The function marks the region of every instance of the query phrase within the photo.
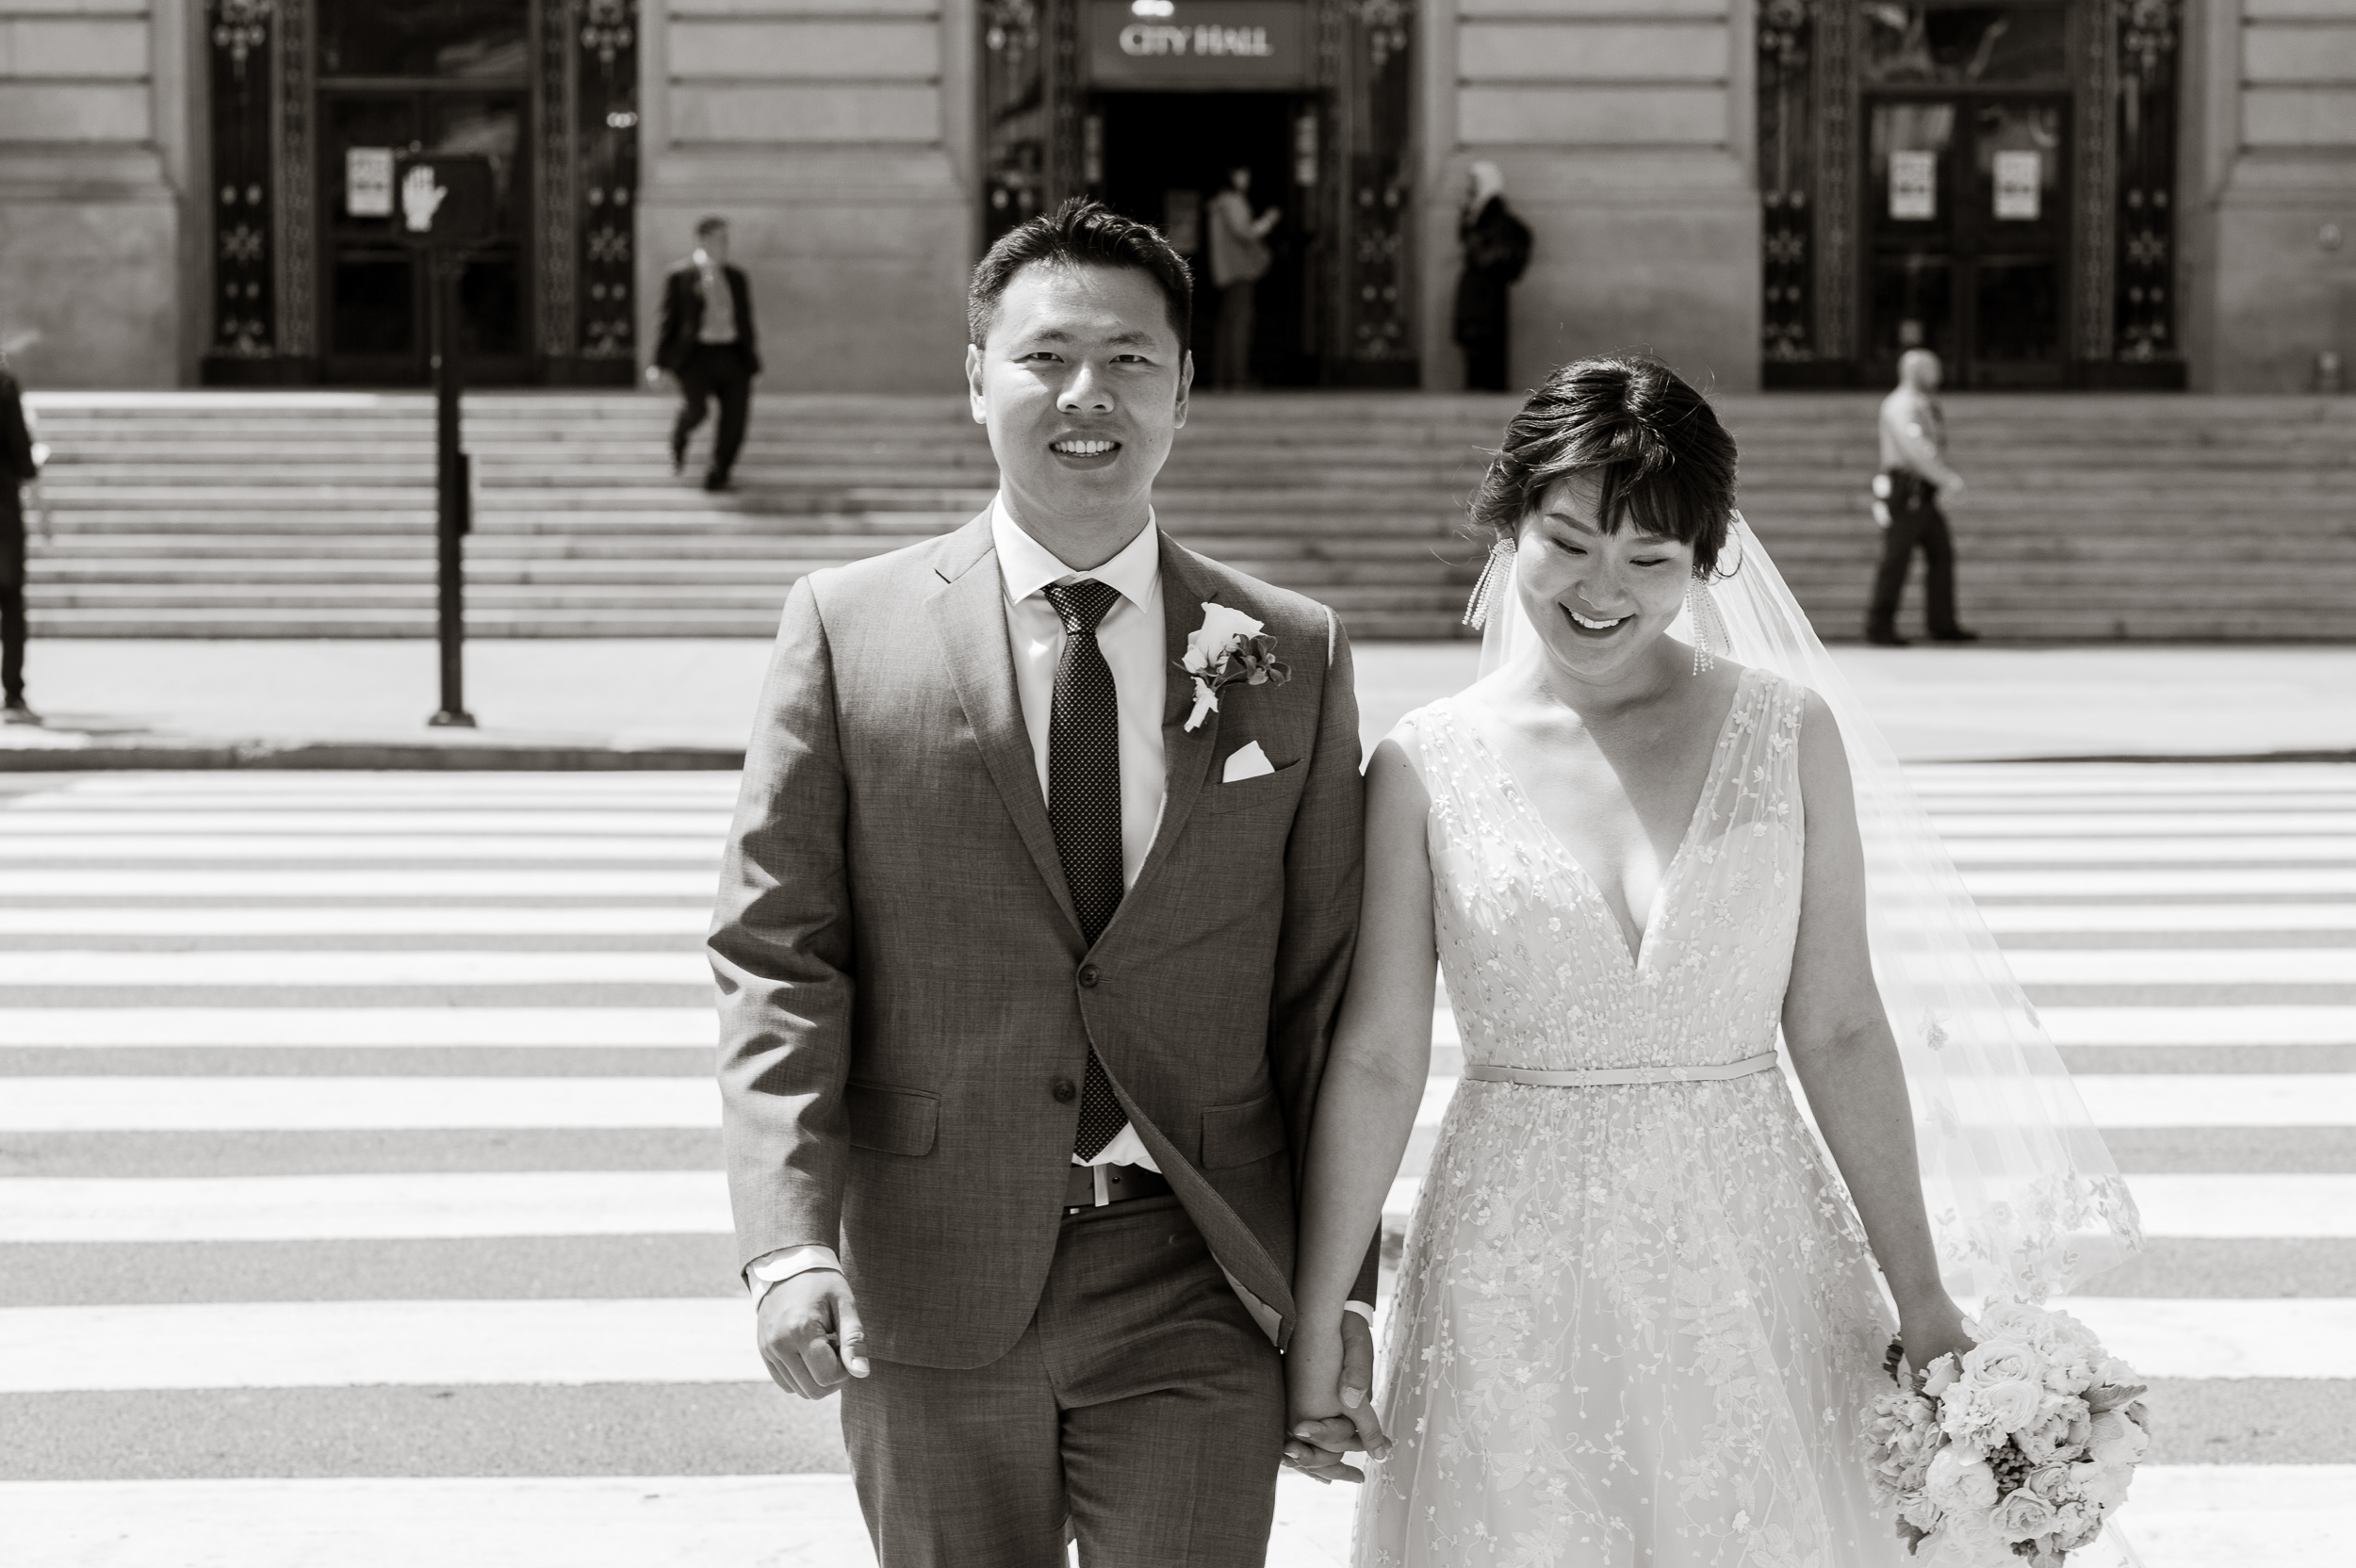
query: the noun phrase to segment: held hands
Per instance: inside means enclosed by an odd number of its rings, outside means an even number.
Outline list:
[[[757,1341],[771,1376],[780,1387],[810,1400],[822,1400],[851,1378],[867,1378],[871,1367],[864,1351],[863,1326],[844,1275],[831,1269],[812,1269],[794,1275],[770,1288],[756,1310]]]
[[[1359,1314],[1343,1312],[1337,1334],[1299,1333],[1284,1356],[1290,1417],[1283,1462],[1328,1484],[1336,1479],[1363,1482],[1364,1473],[1345,1462],[1347,1452],[1363,1449],[1378,1460],[1389,1452],[1391,1445],[1373,1413],[1371,1400],[1374,1352],[1370,1326]]]

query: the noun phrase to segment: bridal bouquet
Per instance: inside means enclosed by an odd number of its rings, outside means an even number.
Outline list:
[[[2067,1554],[2095,1541],[2109,1511],[2121,1502],[2150,1441],[2143,1386],[2132,1367],[2107,1353],[2085,1326],[2065,1314],[2019,1303],[1993,1304],[1975,1326],[1978,1344],[1960,1359],[1943,1355],[1906,1386],[1874,1400],[1865,1439],[1869,1475],[1877,1498],[1896,1510],[1910,1552],[1954,1544],[1968,1560],[2016,1556],[2039,1568],[2062,1568]]]

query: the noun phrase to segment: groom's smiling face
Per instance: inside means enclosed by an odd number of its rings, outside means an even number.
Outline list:
[[[1122,268],[1034,264],[1016,274],[1000,297],[984,343],[967,351],[972,416],[986,427],[1016,519],[1075,568],[1098,564],[1074,560],[1064,546],[1106,545],[1099,562],[1118,550],[1147,520],[1152,486],[1186,417],[1192,368],[1156,279],[1143,270]]]

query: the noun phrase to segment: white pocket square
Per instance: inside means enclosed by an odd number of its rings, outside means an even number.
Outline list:
[[[1276,771],[1258,743],[1254,740],[1230,755],[1224,765],[1221,783],[1233,783],[1268,775]]]

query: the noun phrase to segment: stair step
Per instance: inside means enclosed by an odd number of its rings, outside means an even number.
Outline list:
[[[473,636],[771,636],[784,595],[799,577],[959,527],[989,503],[996,481],[987,439],[958,397],[761,395],[735,491],[714,496],[667,470],[668,400],[623,391],[470,393],[463,423],[474,464],[477,530],[466,544]],[[1974,485],[1953,512],[1967,621],[1994,637],[2036,639],[2356,637],[2356,399],[1955,395],[1947,405],[1957,463]],[[53,461],[45,485],[62,537],[34,547],[30,610],[41,634],[81,636],[430,636],[433,629],[433,402],[425,394],[203,393],[36,395]],[[1166,527],[1194,547],[1334,605],[1359,637],[1450,637],[1481,554],[1465,510],[1515,401],[1497,396],[1338,393],[1201,396],[1154,497]],[[1716,405],[1743,450],[1742,502],[1805,605],[1836,638],[1857,626],[1880,546],[1864,484],[1878,458],[1872,393],[1727,397]]]

